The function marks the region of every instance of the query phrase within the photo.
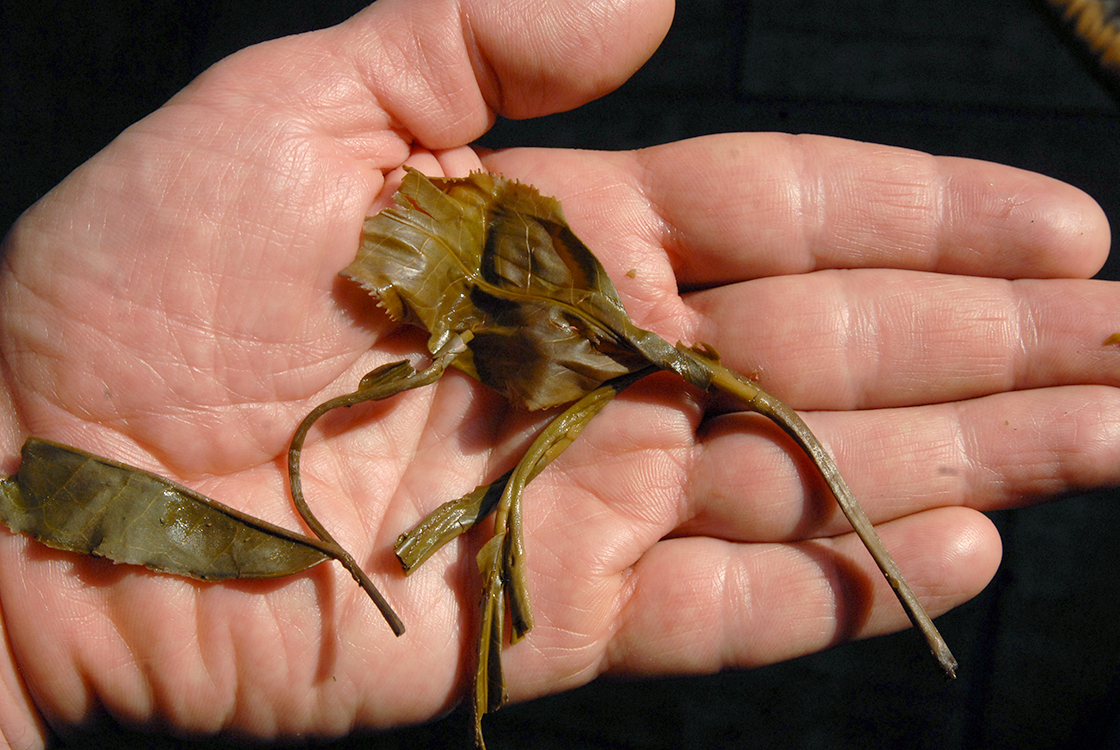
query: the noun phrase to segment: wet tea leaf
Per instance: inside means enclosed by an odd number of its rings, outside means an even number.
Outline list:
[[[948,675],[953,676],[957,663],[844,481],[832,459],[795,411],[748,379],[722,366],[714,349],[703,344],[674,346],[631,323],[604,268],[567,225],[559,203],[522,183],[479,172],[461,179],[431,179],[409,169],[391,207],[366,221],[357,257],[341,274],[363,285],[393,318],[421,327],[429,333],[428,350],[437,356],[423,377],[364,389],[321,406],[302,424],[289,459],[294,497],[298,494],[298,453],[310,424],[328,409],[386,396],[437,379],[450,364],[530,410],[572,404],[549,426],[511,473],[439,508],[412,531],[399,537],[396,552],[409,572],[441,546],[494,511],[495,535],[477,556],[484,580],[483,624],[480,630],[474,700],[476,739],[482,745],[481,716],[505,701],[499,650],[504,642],[502,600],[510,607],[513,641],[523,636],[533,624],[525,580],[520,501],[525,486],[621,388],[652,370],[669,369],[697,388],[722,391],[777,423],[811,457],[842,509]],[[299,496],[296,504],[306,519],[311,514]]]
[[[104,557],[116,562],[141,565],[160,571],[206,580],[279,577],[301,572],[329,558],[318,541],[289,531],[237,511],[157,475],[52,442],[31,438],[24,444],[18,473],[0,482],[0,520],[14,531],[29,534],[45,545],[62,550]]]
[[[435,352],[456,334],[470,330],[474,340],[451,364],[530,410],[573,402],[609,379],[647,366],[647,358],[625,338],[631,327],[615,288],[599,262],[566,225],[559,203],[522,184],[479,172],[460,180],[430,180],[414,170],[408,172],[396,197],[400,207],[387,209],[367,222],[356,260],[341,272],[371,292],[392,317],[420,326],[430,333],[429,350]]]

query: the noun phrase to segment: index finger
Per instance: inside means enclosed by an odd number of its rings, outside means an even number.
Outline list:
[[[831,268],[881,267],[1012,278],[1089,277],[1101,268],[1109,248],[1109,227],[1102,209],[1086,193],[1052,178],[1003,165],[821,136],[752,133],[710,136],[624,153],[551,152],[546,159],[530,148],[498,152],[487,158],[488,169],[534,181],[543,192],[556,191],[576,232],[596,251],[608,242],[614,252],[638,252],[642,242],[658,244],[667,252],[679,286],[694,287]],[[624,227],[619,216],[632,220]]]

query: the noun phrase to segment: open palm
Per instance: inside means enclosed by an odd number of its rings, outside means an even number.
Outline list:
[[[482,155],[466,147],[499,113],[526,117],[575,106],[618,85],[654,50],[672,13],[665,2],[630,2],[596,16],[572,3],[526,3],[523,20],[504,3],[384,0],[340,27],[253,47],[217,65],[160,110],[131,128],[27,212],[6,239],[0,303],[4,383],[0,435],[9,474],[27,434],[51,438],[156,471],[259,517],[300,529],[287,494],[284,461],[293,429],[314,404],[352,389],[374,366],[424,352],[424,334],[396,326],[337,271],[352,260],[364,215],[386,206],[403,163],[437,175],[483,168],[515,177],[561,199],[573,228],[605,264],[635,322],[671,340],[703,341],[807,415],[931,613],[944,611],[980,591],[999,564],[999,539],[980,511],[1117,481],[1117,353],[1101,343],[1120,323],[1120,297],[1112,285],[1089,281],[1108,249],[1108,227],[1098,207],[1074,188],[1010,168],[822,138],[731,134],[622,154],[519,149]],[[260,735],[324,734],[424,720],[454,705],[469,679],[478,592],[477,539],[459,540],[405,579],[391,556],[392,541],[430,510],[508,469],[547,416],[524,414],[457,372],[436,385],[328,416],[313,430],[304,458],[304,489],[317,515],[380,585],[409,628],[398,640],[345,572],[332,563],[280,582],[207,584],[51,551],[16,534],[0,534],[0,594],[10,658],[0,664],[0,728],[11,745],[34,747],[51,727],[79,726],[102,706],[123,721]],[[764,664],[906,625],[906,617],[805,461],[777,430],[660,374],[625,392],[531,488],[525,502],[529,581],[538,623],[530,637],[507,651],[507,679],[514,700],[573,687],[604,673],[679,673]]]

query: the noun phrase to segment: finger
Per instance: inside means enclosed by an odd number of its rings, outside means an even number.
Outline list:
[[[528,3],[456,2],[449,0],[419,4],[401,0],[381,1],[339,28],[343,45],[393,125],[403,128],[427,148],[445,148],[465,144],[479,137],[492,124],[494,112],[519,119],[571,109],[606,93],[623,82],[648,59],[668,31],[674,4],[665,0],[616,0],[589,8],[586,3],[561,0]]]
[[[634,152],[611,154],[517,150],[495,153],[484,160],[491,171],[532,178],[540,189],[560,197],[576,232],[597,253],[624,253],[619,267],[644,273],[654,248],[665,248],[679,285],[704,285],[829,268],[890,267],[987,276],[1026,277],[1088,277],[1102,266],[1109,244],[1108,224],[1100,207],[1083,192],[1052,179],[1009,167],[966,159],[936,157],[914,151],[825,137],[776,134],[730,134],[694,139]]]
[[[753,375],[762,385],[798,409],[862,409],[922,404],[976,397],[1004,391],[1086,383],[1120,385],[1120,349],[1104,342],[1120,325],[1120,294],[1111,282],[1071,279],[1014,281],[899,271],[858,270],[761,279],[686,296],[686,305],[701,316],[690,336],[713,345],[728,367]]]
[[[1114,437],[1120,432],[1120,390],[1099,386],[1074,386],[1000,394],[961,403],[914,408],[806,415],[807,422],[833,455],[859,502],[876,523],[937,506],[964,506],[983,511],[1015,507],[1074,492],[1120,483],[1120,446]],[[850,527],[806,460],[777,430],[746,415],[729,415],[712,420],[702,426],[700,451],[691,468],[686,499],[679,503],[681,524],[674,534],[711,534],[730,540],[791,540],[843,533]]]
[[[737,545],[700,537],[667,540],[655,546],[635,565],[621,596],[619,626],[609,645],[602,669],[615,674],[680,674],[759,666],[811,653],[845,641],[900,630],[909,625],[905,613],[856,535],[848,534],[836,539],[788,545]],[[1000,562],[1000,538],[990,521],[980,514],[960,509],[940,509],[886,524],[878,528],[920,600],[934,617],[974,596],[989,582]],[[916,637],[915,648],[925,648]]]

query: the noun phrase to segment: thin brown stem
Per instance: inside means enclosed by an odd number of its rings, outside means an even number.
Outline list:
[[[461,353],[470,337],[469,333],[455,338],[434,355],[428,367],[418,371],[406,362],[396,362],[377,369],[364,377],[357,391],[327,401],[313,409],[304,419],[295,432],[288,453],[288,469],[291,494],[297,510],[308,526],[319,538],[336,548],[338,553],[333,555],[350,573],[375,604],[395,634],[400,637],[404,632],[404,626],[399,616],[349,553],[344,550],[316,517],[307,504],[303,493],[300,469],[302,451],[307,434],[316,421],[330,411],[368,401],[384,399],[406,390],[435,382],[454,358]]]
[[[730,394],[755,411],[769,418],[791,436],[813,461],[845,515],[891,586],[913,624],[921,631],[933,653],[948,677],[955,677],[957,662],[940,633],[908,584],[906,580],[840,473],[834,461],[798,414],[781,401],[755,384],[717,363],[712,362],[712,386]]]

